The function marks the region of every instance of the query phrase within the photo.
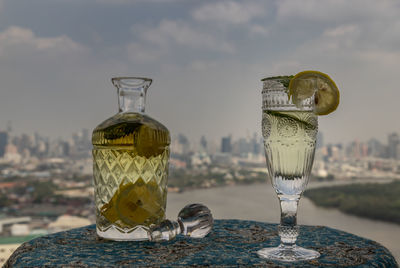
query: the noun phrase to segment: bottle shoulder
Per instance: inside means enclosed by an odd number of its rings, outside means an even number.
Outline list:
[[[162,124],[156,120],[144,114],[134,113],[118,113],[99,124],[93,131],[92,140],[93,145],[130,145],[135,144],[141,140],[145,139],[149,142],[155,143],[153,142],[169,145],[170,141],[170,137],[168,129]]]
[[[107,119],[98,125],[93,131],[99,131],[104,129],[117,127],[120,125],[141,126],[146,126],[153,129],[168,131],[168,130],[164,125],[153,118],[147,115],[138,113],[118,113]]]

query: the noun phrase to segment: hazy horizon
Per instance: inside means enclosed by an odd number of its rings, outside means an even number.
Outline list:
[[[326,143],[349,142],[355,139],[363,141],[373,138],[386,142],[388,133],[400,132],[399,124],[394,124],[400,95],[396,79],[400,68],[400,2],[393,0],[374,1],[370,0],[329,0],[325,1],[311,0],[300,1],[278,0],[220,1],[146,0],[89,0],[85,1],[67,0],[0,0],[0,131],[5,129],[11,119],[15,133],[38,133],[52,137],[67,137],[83,128],[91,129],[117,112],[117,95],[109,79],[115,76],[143,76],[153,78],[154,82],[148,92],[146,112],[169,128],[172,135],[182,133],[192,140],[198,140],[202,135],[218,141],[222,136],[244,137],[255,132],[260,136],[262,77],[293,74],[306,69],[319,70],[328,74],[335,80],[341,92],[341,102],[336,113],[319,118],[319,124]]]

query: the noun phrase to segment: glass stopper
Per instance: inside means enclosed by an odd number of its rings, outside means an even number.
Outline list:
[[[213,218],[210,210],[205,206],[201,204],[191,204],[186,206],[179,212],[177,221],[165,220],[158,225],[152,228],[149,235],[151,241],[166,241],[174,239],[178,234],[182,234],[185,236],[193,238],[202,238],[206,236],[211,230],[213,225]]]
[[[211,230],[213,225],[213,218],[210,210],[205,205],[199,204],[191,204],[186,206],[179,212],[178,217],[178,222],[181,228],[183,235],[188,236],[194,238],[202,238],[206,236]]]

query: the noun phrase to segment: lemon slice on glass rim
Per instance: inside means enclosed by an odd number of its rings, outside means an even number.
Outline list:
[[[311,97],[314,95],[314,100],[315,104],[314,109],[314,113],[318,115],[326,115],[336,110],[339,104],[340,94],[338,89],[335,83],[328,75],[318,71],[304,71],[297,74],[291,79],[288,87],[289,91],[289,98],[292,98],[292,102],[296,105],[300,105],[302,101]]]

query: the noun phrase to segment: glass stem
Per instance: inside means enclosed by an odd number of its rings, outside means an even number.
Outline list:
[[[279,196],[281,211],[281,219],[280,224],[278,228],[279,235],[281,239],[281,246],[287,247],[291,247],[295,246],[299,231],[299,227],[297,225],[297,212],[298,204],[300,196],[290,196],[290,199],[286,196]]]

